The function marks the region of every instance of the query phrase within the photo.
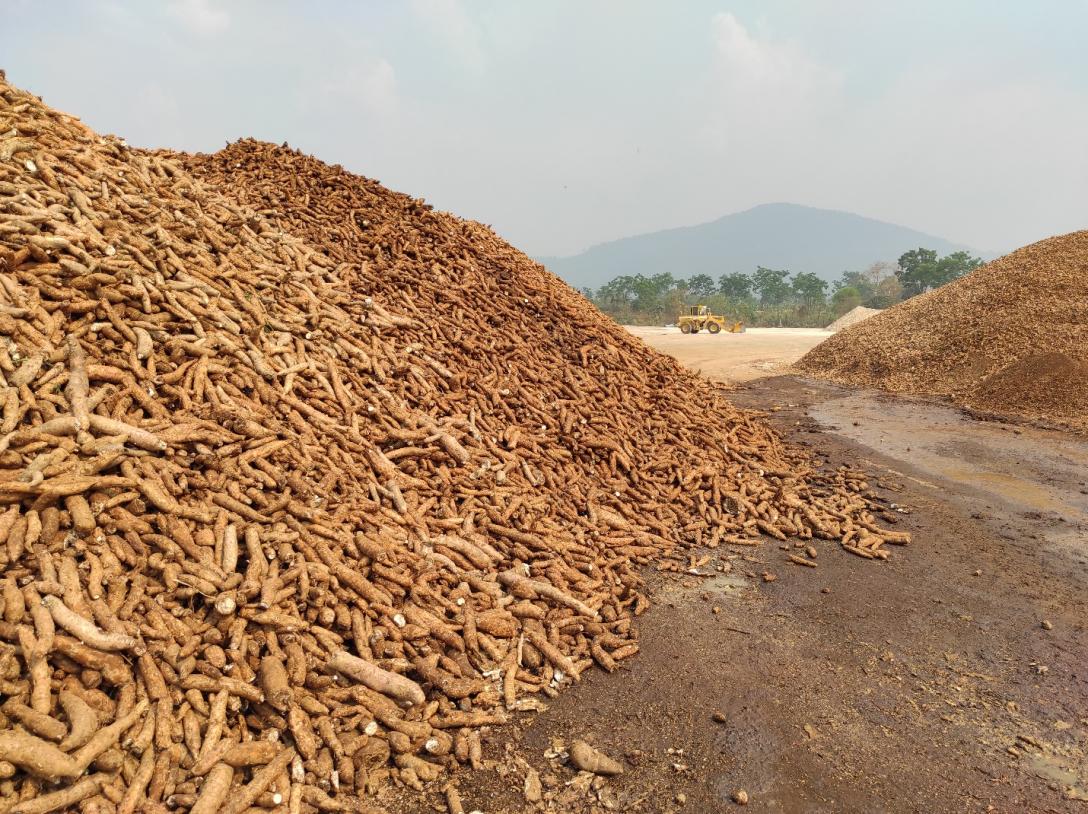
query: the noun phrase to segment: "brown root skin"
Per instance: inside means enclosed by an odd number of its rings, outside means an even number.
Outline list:
[[[405,753],[397,755],[395,759],[395,764],[402,769],[410,769],[415,772],[416,776],[424,782],[430,782],[438,778],[443,770],[443,766],[439,764],[429,762],[414,755]]]
[[[605,649],[594,639],[590,644],[590,651],[594,660],[604,669],[610,673],[614,672],[618,667],[617,663]]]
[[[230,790],[234,775],[234,769],[225,763],[221,762],[214,765],[205,778],[201,786],[199,795],[195,803],[190,810],[190,814],[217,814],[224,802]]]
[[[25,599],[22,592],[17,586],[14,579],[10,578],[4,580],[3,590],[4,610],[4,621],[13,625],[22,621],[25,611]],[[10,510],[4,517],[12,516]],[[12,507],[17,513],[18,507]],[[6,531],[3,536],[6,537]]]
[[[100,773],[86,777],[67,787],[23,801],[17,803],[9,809],[7,814],[47,814],[54,811],[74,809],[80,802],[98,793],[104,783],[110,779],[106,774]]]
[[[457,678],[442,671],[437,665],[439,658],[436,653],[426,658],[417,659],[414,664],[417,673],[425,680],[449,698],[457,700],[475,695],[487,688],[487,682],[481,679]]]
[[[95,414],[90,415],[90,427],[93,432],[103,435],[118,436],[125,436],[128,443],[141,449],[153,452],[162,452],[166,450],[167,443],[150,432],[123,422],[108,418]]]
[[[308,715],[298,705],[292,705],[287,713],[288,728],[298,751],[305,760],[311,760],[317,752],[318,743]]]
[[[221,758],[223,762],[235,768],[266,764],[275,758],[282,746],[270,741],[251,741],[233,745],[224,751]]]
[[[145,799],[147,786],[151,779],[155,766],[155,751],[149,748],[143,754],[137,769],[130,781],[124,796],[116,810],[116,814],[133,814]]]
[[[42,598],[42,603],[50,612],[57,625],[73,635],[84,644],[103,651],[133,650],[139,643],[137,639],[121,633],[107,633],[88,620],[68,608],[57,596],[47,596]]]
[[[357,681],[373,690],[391,698],[414,705],[424,704],[425,698],[423,690],[417,683],[401,675],[387,671],[371,663],[340,650],[327,660],[329,668]]]
[[[600,618],[598,612],[579,600],[564,593],[548,583],[528,578],[520,575],[515,570],[509,570],[499,574],[498,578],[501,583],[511,588],[530,589],[534,594],[551,599],[559,604],[572,608],[581,614],[595,620]]]
[[[115,745],[123,733],[147,712],[149,705],[147,699],[141,699],[129,713],[111,724],[97,731],[87,743],[72,755],[78,768],[77,775],[85,770],[101,754]]]
[[[574,663],[544,636],[534,630],[527,630],[525,635],[527,641],[540,651],[553,666],[563,671],[577,682],[580,678],[580,671]]]
[[[98,728],[98,716],[94,709],[81,698],[73,692],[63,690],[59,693],[58,700],[65,713],[69,723],[69,729],[67,735],[59,744],[59,748],[66,752],[80,747],[87,743]]]
[[[30,703],[31,709],[46,715],[51,705],[51,671],[39,639],[24,625],[17,628],[17,639],[22,650],[24,659],[27,665],[28,673],[31,682]]]
[[[78,777],[83,770],[77,760],[61,751],[56,745],[35,736],[15,730],[0,731],[0,760],[4,760],[43,780],[56,781]]]
[[[33,734],[52,741],[61,741],[67,733],[67,729],[63,723],[50,716],[35,710],[15,700],[11,699],[2,706],[4,713],[20,722],[25,728]]]
[[[610,758],[584,741],[576,740],[569,749],[571,763],[580,770],[587,771],[600,775],[610,776],[622,774],[624,770],[622,764]]]
[[[106,682],[114,686],[119,687],[131,681],[132,677],[131,669],[122,657],[115,653],[108,653],[87,646],[76,639],[65,636],[57,635],[54,640],[54,650],[62,655],[66,656],[83,666],[101,673]]]
[[[266,699],[272,706],[281,711],[285,711],[292,697],[286,670],[282,661],[275,656],[267,655],[262,659],[258,669],[257,679]]]
[[[77,338],[69,334],[67,339],[69,376],[66,392],[72,414],[75,419],[80,430],[86,430],[90,428],[90,412],[88,405],[89,382],[86,367],[86,358]]]
[[[273,760],[255,772],[249,783],[236,790],[219,810],[219,814],[240,814],[252,806],[256,801],[283,772],[297,754],[293,748],[284,748]]]
[[[448,814],[465,814],[463,805],[457,788],[451,784],[445,788],[445,792]]]
[[[259,703],[264,700],[262,692],[259,688],[238,679],[224,678],[217,679],[202,675],[193,674],[182,680],[181,685],[182,689],[194,689],[204,692],[217,692],[225,689],[231,694],[250,701]]]
[[[236,744],[232,741],[219,741],[211,744],[206,737],[199,756],[191,768],[191,772],[195,776],[206,775],[214,765],[220,762],[225,754]]]

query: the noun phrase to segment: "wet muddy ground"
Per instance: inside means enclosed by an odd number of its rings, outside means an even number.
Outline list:
[[[486,746],[490,769],[457,778],[466,811],[497,812],[548,811],[712,812],[741,810],[732,797],[742,789],[753,812],[1088,812],[1088,443],[1081,437],[1030,427],[978,421],[939,405],[783,377],[751,383],[731,396],[738,404],[768,410],[773,423],[832,467],[848,462],[868,470],[874,487],[915,540],[885,562],[868,562],[823,543],[814,569],[793,565],[776,541],[751,549],[720,548],[695,576],[652,575],[654,606],[640,621],[642,652],[619,673],[593,671],[541,713],[490,733]],[[627,764],[623,776],[597,782],[562,765],[563,746],[582,737]],[[544,800],[530,804],[522,791],[531,768],[542,780]],[[446,810],[437,797],[410,810]]]

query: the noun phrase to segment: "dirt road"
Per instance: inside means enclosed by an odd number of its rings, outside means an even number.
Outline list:
[[[655,575],[654,606],[640,621],[642,652],[616,675],[593,671],[540,714],[492,733],[484,747],[491,769],[459,778],[467,812],[545,811],[720,812],[741,810],[730,798],[742,788],[749,796],[748,810],[778,812],[1088,812],[1088,443],[1060,433],[973,420],[945,407],[782,377],[751,383],[731,396],[743,405],[770,408],[772,421],[794,440],[812,445],[829,468],[849,461],[867,468],[897,527],[912,531],[915,541],[883,563],[859,560],[829,544],[820,545],[817,569],[793,565],[775,540],[754,548],[709,550],[696,575]],[[591,784],[552,757],[574,738],[585,738],[617,757],[627,756],[624,776]],[[527,804],[522,789],[530,765],[543,781],[544,803]]]
[[[676,328],[633,326],[624,327],[656,350],[672,356],[682,363],[715,381],[730,382],[742,382],[782,373],[809,350],[832,334],[820,329],[786,328],[750,328],[739,334],[720,333],[715,335],[704,332],[694,335],[684,335]]]

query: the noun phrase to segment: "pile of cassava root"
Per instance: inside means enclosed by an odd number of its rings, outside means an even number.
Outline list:
[[[481,764],[481,730],[569,684],[595,663],[610,671],[639,650],[633,618],[646,607],[637,569],[689,545],[757,544],[761,537],[828,540],[871,560],[906,537],[877,528],[861,475],[845,469],[824,478],[753,414],[735,410],[714,388],[611,326],[584,300],[486,230],[286,150],[247,143],[191,163],[201,182],[176,158],[140,151],[97,133],[0,80],[0,814],[77,810],[92,812],[366,811],[395,786],[419,787],[460,763]]]
[[[1088,429],[1088,257],[1088,230],[1053,237],[1022,247],[942,287],[911,298],[842,331],[820,343],[796,364],[802,373],[853,386],[876,387],[896,393],[913,393],[947,398],[958,405],[993,413],[1038,418]]]

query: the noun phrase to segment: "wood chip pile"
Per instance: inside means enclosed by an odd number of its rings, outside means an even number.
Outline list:
[[[873,559],[906,537],[874,526],[862,477],[847,469],[822,478],[756,416],[734,409],[715,389],[606,321],[578,295],[479,225],[434,213],[417,201],[283,149],[247,143],[192,164],[209,182],[198,181],[177,161],[105,138],[0,79],[0,695],[0,813],[17,814],[77,809],[99,812],[367,811],[367,798],[394,783],[417,787],[460,763],[481,764],[481,730],[571,683],[595,663],[610,671],[639,650],[633,618],[647,606],[636,569],[684,546],[821,538]]]
[[[962,279],[899,304],[826,339],[796,364],[800,371],[844,384],[880,388],[894,392],[946,396],[959,404],[995,412],[1023,415],[1088,425],[1088,383],[1081,372],[1088,361],[1088,230],[1039,241],[990,263]]]
[[[827,326],[825,330],[836,332],[861,322],[880,313],[882,309],[869,308],[864,306],[859,305],[849,311]]]

